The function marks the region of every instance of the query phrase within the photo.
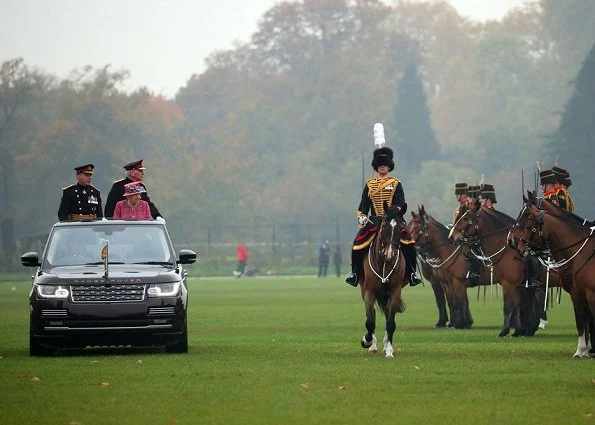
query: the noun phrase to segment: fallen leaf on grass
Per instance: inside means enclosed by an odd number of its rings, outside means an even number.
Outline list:
[[[339,391],[343,391],[346,390],[346,386],[339,386],[338,389]]]
[[[108,382],[101,382],[100,385],[102,387],[106,387],[110,386],[110,383]]]
[[[139,364],[143,364],[143,360],[142,359],[138,359],[140,360],[137,360],[138,365]]]
[[[23,379],[28,380],[30,379],[30,375],[28,373],[24,373],[23,375]]]
[[[418,366],[414,366],[415,369],[418,370],[420,369]]]
[[[40,378],[34,376],[35,377],[33,377],[29,380],[32,382],[39,382],[41,381]]]
[[[594,385],[595,383],[595,378],[592,378],[591,380]]]
[[[72,421],[68,423],[70,424],[68,425],[82,425],[82,423],[77,421]]]
[[[587,417],[591,417],[594,415],[591,413],[587,413],[589,414],[585,414],[582,416]]]
[[[304,383],[299,385],[305,390],[309,389],[309,385],[308,383]]]
[[[92,360],[89,362],[93,364],[94,363],[99,363],[99,360]]]
[[[177,421],[173,419],[169,419],[168,421],[168,425],[176,425],[177,423]]]

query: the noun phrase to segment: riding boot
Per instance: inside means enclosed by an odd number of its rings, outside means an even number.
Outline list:
[[[477,287],[481,283],[479,282],[480,274],[480,268],[481,266],[478,260],[474,257],[471,257],[468,259],[469,263],[469,268],[468,272],[466,276],[467,280],[466,285],[469,288]]]
[[[357,287],[359,278],[359,276],[363,276],[362,263],[362,259],[361,250],[352,250],[352,260],[351,262],[352,270],[346,275],[345,282],[354,287]]]
[[[405,258],[406,266],[405,280],[409,283],[410,286],[415,286],[423,282],[419,275],[416,271],[417,255],[415,247],[413,243],[406,244],[402,242],[401,248]]]
[[[537,256],[528,254],[524,259],[525,281],[524,288],[534,290],[541,288],[541,283],[538,278],[539,268],[539,261]]]

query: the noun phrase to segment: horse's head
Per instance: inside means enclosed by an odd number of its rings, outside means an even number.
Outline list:
[[[387,209],[385,205],[385,213],[382,218],[377,238],[379,251],[387,261],[391,261],[398,253],[400,240],[402,232],[407,226],[405,222],[401,208],[394,206]]]
[[[416,249],[421,250],[425,247],[427,247],[430,243],[429,215],[427,213],[423,204],[420,208],[418,205],[418,213],[411,212],[413,219],[410,226],[411,231],[413,238],[416,242]]]
[[[454,244],[468,244],[473,240],[479,237],[479,232],[480,228],[479,224],[481,211],[481,204],[478,198],[474,203],[461,213],[457,220],[453,225],[449,233],[449,240]]]
[[[546,249],[547,243],[544,237],[543,227],[545,211],[542,207],[543,205],[543,199],[539,198],[532,192],[528,191],[528,197],[523,196],[524,204],[508,236],[508,244],[522,255],[529,249],[539,252]]]

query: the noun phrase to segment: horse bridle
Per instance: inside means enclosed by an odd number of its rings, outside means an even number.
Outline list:
[[[388,241],[383,237],[384,229],[386,222],[384,215],[379,231],[378,238],[380,242],[379,250],[379,254],[384,258],[382,270],[382,275],[377,272],[372,264],[373,249],[374,245],[374,240],[370,245],[368,257],[368,261],[370,268],[375,275],[380,279],[383,284],[387,282],[394,271],[399,261],[400,255],[399,245],[400,241],[400,236],[395,243],[394,238],[395,230],[400,229],[399,220],[394,218],[388,223],[392,226],[390,241],[389,239]],[[391,269],[385,277],[385,267],[387,263],[391,265],[391,260],[386,259],[386,248],[393,245],[396,253],[394,262],[392,265]],[[392,223],[393,219],[395,222],[394,226]],[[374,263],[377,263],[375,259]],[[377,264],[375,265],[379,268]]]
[[[481,209],[479,208],[468,221],[467,225],[463,228],[459,229],[459,237],[457,243],[459,245],[465,245],[471,248],[478,247],[481,245],[481,236],[479,226],[477,223]],[[473,226],[476,231],[476,233],[472,235],[467,235],[465,231],[469,226]],[[466,215],[470,212],[469,208],[468,210],[464,212],[457,222],[457,223],[463,220]]]

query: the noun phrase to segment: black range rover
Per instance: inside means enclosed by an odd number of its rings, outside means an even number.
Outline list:
[[[186,275],[182,265],[195,262],[196,254],[189,250],[181,250],[177,258],[164,222],[155,221],[103,220],[83,222],[60,222],[53,226],[41,259],[36,252],[25,253],[21,258],[22,265],[38,268],[34,276],[30,298],[30,355],[49,355],[57,348],[83,348],[89,346],[165,346],[166,352],[188,352],[187,331],[187,311],[188,299]]]

